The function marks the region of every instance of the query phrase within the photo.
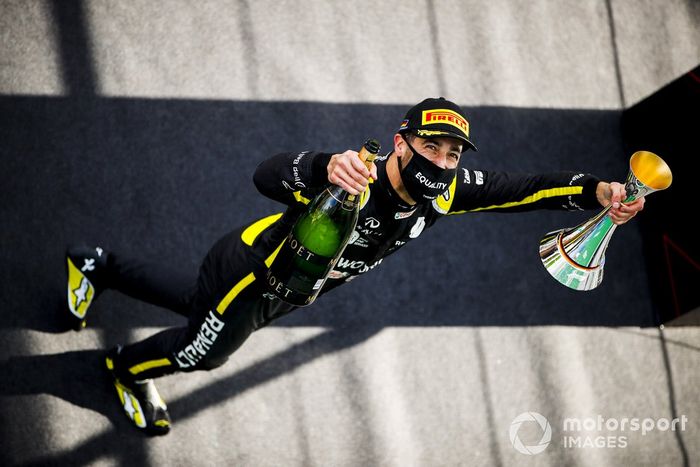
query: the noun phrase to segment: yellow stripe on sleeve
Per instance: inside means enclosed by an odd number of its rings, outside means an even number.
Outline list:
[[[503,204],[484,207],[468,210],[450,212],[449,215],[460,214],[468,212],[475,212],[496,209],[508,208],[527,204],[531,204],[543,199],[560,196],[575,195],[581,194],[583,191],[583,186],[573,186],[569,187],[552,188],[541,190],[519,201],[508,202]]]
[[[133,366],[129,368],[129,372],[134,375],[150,369],[158,367],[171,365],[170,359],[166,358],[154,360],[147,361],[143,363]]]

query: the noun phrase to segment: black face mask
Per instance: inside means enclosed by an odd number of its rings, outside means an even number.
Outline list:
[[[443,169],[433,163],[418,153],[416,149],[404,138],[409,148],[413,152],[413,156],[406,166],[402,168],[401,158],[398,158],[398,165],[402,181],[408,193],[415,201],[419,203],[424,200],[433,200],[446,191],[450,184],[456,173],[456,169]]]

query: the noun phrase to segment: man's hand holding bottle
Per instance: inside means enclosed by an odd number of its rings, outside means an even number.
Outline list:
[[[333,155],[327,167],[329,182],[339,186],[352,195],[360,195],[368,185],[370,177],[376,181],[377,177],[376,166],[372,162],[369,170],[361,159],[357,151],[347,150],[344,153]]]

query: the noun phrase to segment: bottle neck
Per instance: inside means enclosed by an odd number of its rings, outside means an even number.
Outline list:
[[[333,185],[327,189],[328,193],[337,201],[340,203],[342,208],[348,210],[353,210],[359,205],[361,198],[361,194],[357,195],[352,195],[339,186]],[[377,156],[378,152],[371,152],[365,144],[361,149],[358,155],[368,169],[371,170],[372,164]]]
[[[352,210],[358,205],[360,201],[361,195],[353,195],[346,191],[342,187],[335,185],[333,185],[327,188],[327,192],[340,204],[342,208],[348,210]]]

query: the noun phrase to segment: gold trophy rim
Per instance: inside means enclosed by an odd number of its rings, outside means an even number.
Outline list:
[[[650,151],[641,150],[635,152],[630,158],[630,170],[636,179],[646,186],[655,191],[666,190],[672,183],[673,176],[670,168],[666,162],[658,155]]]

